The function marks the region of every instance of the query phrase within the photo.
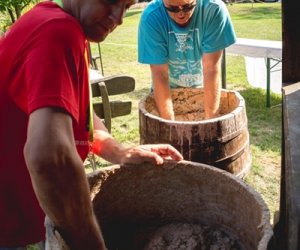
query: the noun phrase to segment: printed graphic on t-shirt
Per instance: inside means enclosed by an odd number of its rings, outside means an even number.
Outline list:
[[[195,48],[199,42],[194,40],[199,37],[199,29],[191,29],[185,33],[176,33],[175,31],[169,32],[170,44],[174,48],[170,49],[169,70],[169,78],[171,87],[187,87],[202,86],[202,80],[201,57],[199,48]]]
[[[183,53],[188,50],[193,50],[193,43],[187,43],[187,40],[191,40],[189,41],[193,42],[193,38],[192,38],[191,34],[183,34],[172,32],[170,33],[174,33],[175,36],[177,40],[176,45],[176,51],[180,52],[184,52]]]
[[[178,58],[178,60],[173,61],[169,61],[169,65],[170,75],[169,79],[170,81],[178,86],[183,87],[190,87],[198,85],[202,82],[202,76],[199,72],[201,69],[201,64],[200,60],[196,61],[193,60],[189,61],[183,61]]]

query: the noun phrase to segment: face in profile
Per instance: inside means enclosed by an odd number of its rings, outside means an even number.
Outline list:
[[[86,36],[89,41],[97,42],[101,42],[106,38],[108,34],[112,32],[117,26],[122,24],[124,16],[129,7],[135,3],[135,0],[81,0],[80,3],[79,11],[77,12],[76,17],[80,22]]]
[[[196,0],[164,0],[163,2],[164,6],[167,11],[169,15],[178,25],[182,26],[186,26],[189,22],[193,14],[196,4]]]

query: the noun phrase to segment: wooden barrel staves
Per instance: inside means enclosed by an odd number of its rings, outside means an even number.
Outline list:
[[[214,166],[227,171],[241,178],[245,177],[251,166],[251,156],[249,142],[249,136],[246,111],[245,102],[241,95],[235,91],[222,90],[221,95],[220,108],[218,112],[218,117],[206,120],[204,119],[203,98],[203,89],[196,89],[187,88],[172,90],[172,95],[175,117],[175,121],[166,120],[159,117],[152,94],[150,94],[141,100],[139,104],[139,118],[140,144],[163,143],[169,143],[179,150],[183,155],[185,160],[203,163]]]

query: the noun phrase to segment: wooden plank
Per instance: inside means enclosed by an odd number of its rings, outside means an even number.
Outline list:
[[[104,117],[105,125],[107,128],[110,133],[111,131],[111,118],[112,118],[110,105],[109,98],[107,90],[106,85],[104,82],[100,82],[99,81],[98,86],[100,90],[103,106]]]
[[[282,72],[283,86],[284,86],[300,81],[300,31],[299,33],[300,28],[299,7],[299,0],[285,0],[281,2],[282,6],[282,13],[283,31],[282,36],[283,34],[283,53],[282,68]]]
[[[282,69],[283,101],[282,158],[280,192],[280,203],[279,220],[275,222],[274,230],[275,234],[275,239],[274,244],[277,249],[300,249],[299,222],[299,197],[297,197],[295,192],[300,191],[299,184],[299,140],[300,121],[297,117],[299,112],[299,101],[300,96],[299,91],[300,87],[298,82],[300,81],[300,35],[299,0],[286,0],[282,2],[282,20],[283,50]]]
[[[94,97],[101,96],[100,90],[98,86],[99,81],[100,82],[104,82],[106,86],[109,97],[111,95],[116,95],[121,94],[128,93],[134,90],[135,88],[135,79],[132,77],[124,75],[118,75],[116,76],[112,76],[103,78],[97,82],[95,82],[91,83],[92,87],[93,98]]]
[[[127,115],[131,113],[132,104],[131,101],[110,101],[111,113],[111,118],[114,118],[120,116]],[[101,102],[95,102],[93,106],[94,108],[95,113],[101,118],[103,119],[104,117],[104,110],[103,103]]]
[[[282,174],[281,191],[280,218],[275,227],[276,244],[278,249],[285,249],[287,250],[300,249],[299,235],[300,231],[299,224],[300,226],[300,155],[300,118],[299,114],[300,98],[300,83],[296,83],[283,88],[283,131],[284,136],[283,141],[284,155],[283,159],[284,175]]]
[[[112,118],[125,115],[130,114],[132,105],[130,101],[126,102],[118,101],[110,101],[109,96],[113,95],[117,95],[127,93],[133,91],[135,87],[135,80],[133,77],[122,75],[112,76],[98,79],[96,78],[92,81],[90,81],[92,92],[94,105],[94,110],[97,115],[102,119],[104,119],[105,126],[106,126],[109,132],[111,132],[111,120]]]

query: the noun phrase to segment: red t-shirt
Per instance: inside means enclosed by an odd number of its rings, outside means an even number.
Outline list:
[[[0,247],[9,247],[20,246],[39,241],[45,238],[44,223],[44,214],[39,205],[34,193],[28,171],[24,161],[23,150],[26,140],[27,126],[29,114],[39,108],[52,106],[64,109],[73,117],[74,136],[79,154],[84,161],[88,151],[88,132],[87,128],[89,99],[88,76],[84,54],[86,46],[85,37],[79,22],[52,2],[44,2],[39,4],[20,18],[0,41],[0,173]]]

